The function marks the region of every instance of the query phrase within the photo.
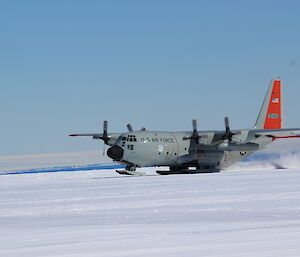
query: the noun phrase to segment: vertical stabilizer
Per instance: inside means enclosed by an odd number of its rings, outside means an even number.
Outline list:
[[[281,83],[280,79],[272,79],[260,111],[255,125],[255,128],[260,129],[281,129],[282,127],[282,106]]]

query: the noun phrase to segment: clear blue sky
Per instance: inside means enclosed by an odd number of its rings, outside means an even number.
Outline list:
[[[283,80],[285,103],[286,124],[290,127],[300,127],[300,68],[300,1],[62,1],[12,1],[0,2],[0,155],[9,155],[66,152],[101,149],[103,144],[89,139],[68,138],[68,134],[74,132],[101,132],[103,119],[108,119],[110,132],[123,132],[128,121],[136,128],[145,127],[152,130],[190,130],[192,118],[198,118],[198,129],[223,129],[223,116],[230,115],[232,128],[245,128],[253,126],[271,76],[279,75]]]

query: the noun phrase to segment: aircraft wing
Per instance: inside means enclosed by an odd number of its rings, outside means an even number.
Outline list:
[[[69,136],[75,137],[76,136],[82,136],[93,137],[95,139],[99,138],[99,139],[104,135],[102,134],[95,134],[89,133],[87,134],[70,134]]]
[[[252,130],[249,132],[253,134],[256,136],[262,136],[271,137],[275,139],[286,138],[300,138],[300,128],[294,128],[290,129],[264,129]]]
[[[106,134],[100,133],[86,133],[82,134],[71,134],[68,136],[76,137],[74,136],[85,137],[92,137],[94,139],[100,139],[104,141],[106,145],[111,145],[115,144],[118,138],[120,137],[121,133],[111,133],[104,135]]]

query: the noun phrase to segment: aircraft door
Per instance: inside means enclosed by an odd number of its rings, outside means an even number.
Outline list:
[[[178,154],[178,146],[176,138],[170,133],[164,133],[157,135],[158,139],[157,149],[156,162],[161,164],[168,165],[172,162],[176,160],[177,160]]]
[[[176,139],[174,135],[170,133],[170,141],[169,139],[166,145],[166,149],[165,158],[167,161],[173,160],[177,160],[178,156],[178,144]]]

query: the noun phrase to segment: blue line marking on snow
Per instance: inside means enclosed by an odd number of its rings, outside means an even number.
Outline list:
[[[58,167],[40,168],[26,169],[18,170],[11,170],[5,171],[6,170],[1,171],[0,169],[0,175],[24,174],[40,173],[61,172],[81,171],[98,170],[118,169],[125,168],[126,165],[116,164],[92,164],[94,165],[70,166],[62,166]]]

